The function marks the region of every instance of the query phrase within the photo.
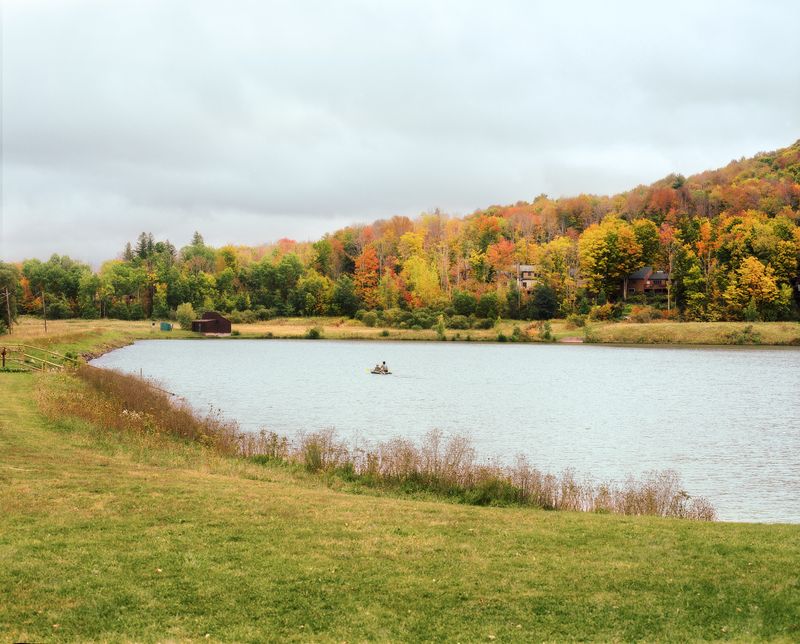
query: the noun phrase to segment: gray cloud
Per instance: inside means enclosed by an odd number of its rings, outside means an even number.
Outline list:
[[[660,6],[637,2],[311,2],[213,2],[209,0],[10,0],[3,5],[3,200],[2,257],[13,260],[60,251],[95,262],[110,256],[144,229],[183,245],[197,228],[213,243],[259,243],[283,237],[310,238],[341,225],[436,207],[455,213],[536,196],[620,191],[675,171],[687,173],[724,164],[732,158],[787,145],[800,136],[800,44],[795,33],[800,7],[796,2],[676,2]]]

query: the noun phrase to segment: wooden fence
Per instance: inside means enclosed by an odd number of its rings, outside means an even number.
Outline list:
[[[0,345],[0,353],[5,352],[4,360],[7,367],[23,368],[32,371],[62,370],[67,367],[77,365],[77,359],[36,346],[21,344],[13,345]]]

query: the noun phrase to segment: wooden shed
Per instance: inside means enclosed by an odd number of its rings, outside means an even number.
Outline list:
[[[201,319],[192,321],[192,331],[203,333],[210,333],[227,334],[231,333],[231,322],[219,313],[214,311],[208,311],[202,315]]]

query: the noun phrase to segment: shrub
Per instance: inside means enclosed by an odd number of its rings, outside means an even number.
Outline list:
[[[451,329],[465,330],[470,328],[470,321],[467,316],[461,315],[454,315],[448,319],[447,323],[447,327]]]
[[[408,321],[412,326],[418,326],[424,329],[432,329],[437,322],[440,312],[429,308],[422,308],[410,312]]]
[[[437,321],[436,326],[437,339],[442,340],[446,340],[444,315],[440,314]]]
[[[760,315],[756,304],[754,298],[751,298],[748,304],[744,309],[742,313],[744,320],[748,322],[756,322],[760,320]]]
[[[477,299],[471,294],[467,292],[457,290],[453,292],[452,299],[452,305],[455,312],[460,315],[467,316],[475,313],[477,308]]]
[[[538,336],[540,340],[547,341],[552,341],[553,339],[551,323],[548,321],[544,321],[537,324],[538,330]]]
[[[48,294],[46,298],[46,314],[48,319],[66,319],[72,317],[72,313],[68,301],[62,297]]]
[[[397,308],[391,308],[382,311],[380,315],[385,325],[392,327],[398,327],[401,322],[405,321],[408,314],[405,312]]]
[[[476,320],[473,325],[473,328],[486,330],[491,329],[495,326],[496,320],[494,319],[488,318],[486,319]]]
[[[612,319],[614,316],[614,308],[613,303],[607,303],[594,306],[589,310],[589,319],[603,321]]]
[[[483,294],[480,299],[477,306],[476,313],[479,317],[493,319],[499,317],[501,313],[501,303],[497,293],[493,292]]]
[[[191,330],[192,325],[192,321],[196,319],[197,315],[191,303],[185,303],[178,306],[176,312],[176,318],[181,328],[185,330]]]
[[[650,307],[645,305],[643,306],[635,305],[631,309],[629,317],[632,322],[641,323],[649,323],[653,318],[654,310]]]
[[[568,315],[566,320],[568,328],[578,328],[582,327],[586,324],[586,320],[585,316],[575,313],[571,313],[573,314]]]
[[[500,332],[499,334],[498,332],[497,341],[500,342],[507,342],[508,340],[508,338],[504,333]]]
[[[363,314],[361,317],[361,321],[368,327],[375,327],[378,319],[378,314],[374,311],[363,312]]]
[[[316,326],[308,329],[305,334],[305,339],[319,339],[323,337],[323,331],[321,327]]]
[[[129,320],[142,320],[146,318],[144,310],[140,303],[136,302],[129,306]]]
[[[254,311],[257,319],[261,321],[265,321],[271,319],[275,313],[273,309],[269,309],[262,306],[258,306]]]
[[[382,337],[388,337],[390,336],[390,332],[386,329],[382,329],[379,335]]]
[[[748,344],[760,344],[762,340],[761,334],[756,331],[751,323],[740,330],[734,330],[724,335],[726,343],[739,345]]]

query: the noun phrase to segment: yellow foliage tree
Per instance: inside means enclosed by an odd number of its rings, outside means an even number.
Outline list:
[[[767,317],[770,309],[780,296],[773,269],[761,263],[757,258],[750,256],[743,260],[734,277],[724,293],[724,298],[734,314],[738,314],[746,307],[752,304],[757,309],[759,316],[763,319]]]
[[[419,301],[424,306],[429,306],[438,300],[442,294],[436,269],[424,259],[418,255],[414,255],[405,262],[401,275],[409,290]]]

